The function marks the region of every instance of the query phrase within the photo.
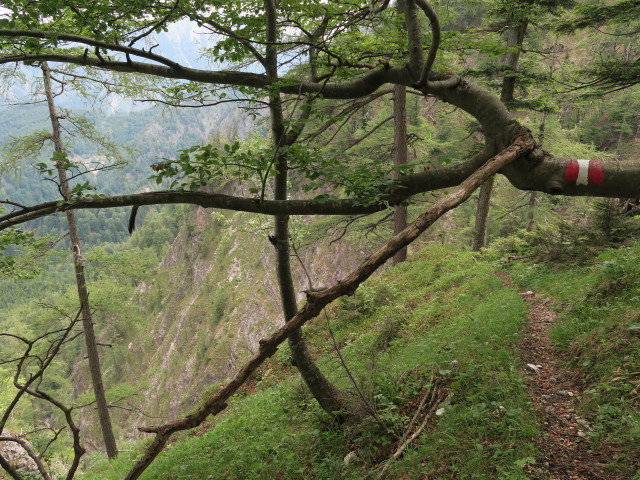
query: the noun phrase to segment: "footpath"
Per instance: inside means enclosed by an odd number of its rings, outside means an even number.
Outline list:
[[[528,473],[534,480],[628,480],[616,473],[605,468],[608,461],[614,454],[605,447],[594,448],[589,438],[591,427],[589,420],[580,416],[577,410],[582,393],[579,386],[570,372],[559,367],[560,361],[552,346],[548,331],[556,316],[555,312],[549,306],[551,300],[530,291],[520,293],[529,307],[529,311],[520,346],[523,363],[523,376],[526,380],[528,392],[537,414],[542,435],[537,442],[539,457]],[[511,283],[506,277],[499,275],[507,283]]]

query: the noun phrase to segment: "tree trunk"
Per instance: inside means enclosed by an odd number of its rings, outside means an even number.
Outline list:
[[[323,410],[333,417],[344,410],[341,393],[326,379],[313,360],[309,352],[301,329],[296,329],[291,335],[288,340],[293,360],[303,379]],[[291,255],[289,240],[289,215],[275,215],[274,220],[274,236],[272,240],[276,250],[276,262],[278,282],[285,323],[291,320],[298,310],[290,262]],[[287,200],[288,160],[284,147],[288,146],[289,140],[286,134],[280,94],[276,91],[271,91],[269,97],[270,120],[275,154],[276,175],[274,181],[274,200]],[[275,48],[276,3],[272,0],[264,0],[267,14],[267,39],[269,43],[266,49],[266,69],[271,79],[277,80],[277,52]]]
[[[475,220],[474,233],[471,247],[472,251],[478,251],[486,245],[486,238],[488,215],[490,204],[491,196],[494,184],[495,177],[491,177],[486,182],[482,184],[479,190],[479,194]]]
[[[80,240],[77,225],[76,215],[73,209],[66,212],[74,264],[77,288],[81,311],[82,321],[90,371],[99,419],[107,456],[112,459],[116,457],[118,452],[105,394],[93,322],[80,247]],[[64,148],[62,143],[59,117],[56,110],[51,86],[50,71],[46,62],[42,66],[45,90],[52,128],[52,136],[55,152],[65,154]],[[67,175],[62,161],[58,160],[55,165],[58,173],[60,185],[60,191],[65,200],[69,200],[71,196]]]
[[[312,358],[307,346],[302,329],[296,329],[289,338],[288,342],[295,365],[312,394],[323,410],[331,416],[335,416],[344,413],[344,406],[341,400],[342,396],[338,389],[326,379]],[[290,249],[288,235],[288,228],[289,216],[280,215],[275,217],[275,236],[278,280],[284,317],[287,322],[297,313],[298,308],[295,296],[295,290],[291,273],[290,258]]]
[[[528,206],[528,218],[526,228],[526,232],[531,232],[535,223],[535,207],[537,203],[537,192],[533,191],[530,195]]]
[[[510,27],[507,33],[507,46],[510,48],[517,47],[512,51],[505,55],[504,62],[507,68],[506,74],[503,79],[500,100],[505,103],[513,100],[516,81],[514,74],[518,64],[523,42],[525,37],[529,21],[523,20]]]
[[[532,232],[535,222],[534,220],[535,216],[535,209],[538,202],[538,194],[536,191],[532,191],[530,194],[528,206],[528,218],[526,228],[526,232]],[[539,129],[540,130],[538,138],[538,147],[542,148],[543,142],[544,142],[545,132],[547,113],[543,112],[541,123]]]
[[[508,102],[513,100],[516,81],[516,77],[511,75],[517,67],[521,49],[529,22],[525,20],[519,22],[508,30],[507,37],[507,47],[517,47],[515,50],[505,55],[504,63],[507,67],[507,71],[503,79],[500,98],[502,102]],[[472,244],[472,251],[477,251],[486,246],[486,234],[491,196],[494,184],[494,179],[493,177],[480,187]]]
[[[344,410],[340,392],[326,378],[319,369],[311,357],[301,328],[291,334],[288,340],[294,363],[311,392],[325,412],[333,416]],[[291,255],[289,240],[289,215],[276,215],[275,220],[275,229],[274,240],[276,252],[277,275],[285,323],[289,321],[298,311],[290,262]],[[281,154],[278,160],[278,172],[275,177],[275,200],[287,200],[287,162],[286,155]],[[274,137],[274,142],[278,141]]]
[[[397,85],[394,88],[393,116],[394,114],[394,151],[393,162],[396,169],[407,162],[407,127],[406,104],[406,87]],[[407,206],[399,205],[395,207],[393,218],[394,226],[394,235],[405,229],[407,225]],[[392,264],[395,265],[406,260],[407,256],[407,247],[404,247],[393,256]],[[394,178],[399,178],[400,174],[399,170],[394,170],[393,174]]]

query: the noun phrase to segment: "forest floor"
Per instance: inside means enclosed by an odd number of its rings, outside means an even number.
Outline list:
[[[523,375],[527,382],[527,389],[537,414],[542,435],[536,442],[539,452],[539,457],[534,465],[528,465],[530,477],[537,480],[625,480],[619,473],[605,468],[615,453],[605,446],[594,447],[589,438],[591,426],[590,420],[579,415],[578,408],[582,392],[576,376],[561,366],[561,360],[553,348],[548,332],[556,316],[550,306],[551,300],[533,292],[528,291],[521,294],[528,306],[529,311],[520,346],[523,363]],[[506,275],[499,272],[498,276],[508,285],[514,285]]]

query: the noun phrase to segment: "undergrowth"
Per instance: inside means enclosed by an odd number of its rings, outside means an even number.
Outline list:
[[[537,456],[531,439],[538,434],[514,353],[526,309],[518,294],[500,284],[489,263],[474,260],[471,254],[433,245],[420,251],[413,259],[367,282],[352,296],[337,303],[307,329],[311,347],[325,372],[352,400],[355,414],[340,426],[323,414],[299,379],[291,371],[287,349],[283,347],[253,380],[253,384],[207,427],[178,437],[143,475],[143,479],[185,480],[190,479],[372,479],[397,448],[421,398],[438,377],[444,395],[427,427],[398,460],[390,465],[386,478],[525,479],[524,467]],[[143,447],[140,443],[111,463],[99,456],[93,456],[83,479],[120,480]],[[352,451],[348,466],[343,459]]]

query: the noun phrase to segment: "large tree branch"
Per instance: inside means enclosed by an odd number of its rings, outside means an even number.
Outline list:
[[[576,196],[640,198],[640,162],[636,161],[596,160],[580,160],[557,158],[545,152],[540,152],[540,158],[535,159],[520,159],[505,168],[502,172],[517,189],[539,191],[555,195]]]
[[[504,166],[518,158],[534,147],[534,142],[529,130],[521,128],[512,144],[476,171],[453,192],[443,197],[405,229],[379,248],[349,275],[331,287],[317,291],[307,292],[307,302],[287,323],[270,336],[260,341],[260,348],[228,383],[209,399],[193,414],[159,426],[139,428],[142,432],[154,433],[156,436],[143,455],[126,475],[125,480],[135,480],[142,474],[162,450],[171,436],[177,432],[193,428],[199,425],[210,415],[215,415],[226,408],[228,399],[237,391],[257,368],[276,352],[278,346],[283,342],[297,329],[320,313],[323,308],[341,296],[352,294],[357,288],[364,281],[399,250],[412,242],[440,217],[466,200],[487,179]]]
[[[177,64],[159,55],[143,50],[125,46],[109,44],[78,35],[58,34],[54,32],[0,29],[0,36],[45,38],[49,37],[66,38],[90,46],[127,54],[126,61],[115,60],[105,55],[92,55],[88,50],[82,55],[59,52],[48,52],[33,54],[17,54],[0,57],[0,63],[49,61],[67,63],[119,72],[145,74],[164,78],[185,80],[217,85],[238,86],[267,89],[277,81],[279,92],[296,95],[305,94],[322,94],[325,98],[336,99],[360,98],[376,91],[385,84],[414,86],[419,72],[410,72],[406,67],[392,67],[385,64],[378,68],[361,74],[353,79],[340,82],[311,82],[292,78],[279,79],[269,75],[248,72],[230,71],[213,71],[192,68]],[[432,71],[428,76],[429,82],[420,89],[426,94],[433,94],[445,101],[464,110],[479,121],[485,134],[494,148],[491,154],[495,154],[508,144],[514,133],[515,121],[498,98],[494,95],[455,75]],[[138,56],[158,63],[132,61],[130,56]]]
[[[424,63],[422,72],[419,80],[417,84],[419,87],[424,86],[428,86],[428,79],[440,45],[440,40],[441,34],[439,20],[437,15],[429,3],[425,0],[415,0],[416,4],[421,8],[431,23],[432,37],[427,59]]]
[[[369,214],[397,204],[417,194],[458,185],[491,155],[491,148],[487,146],[484,150],[466,162],[428,170],[415,174],[401,177],[394,192],[384,197],[376,204],[367,203],[363,200],[341,199],[320,201],[312,200],[264,200],[226,195],[217,193],[164,191],[94,198],[84,198],[66,204],[55,201],[18,209],[0,217],[0,230],[52,214],[72,209],[94,209],[165,204],[192,204],[207,208],[215,208],[271,215],[348,215]],[[580,161],[585,168],[599,164],[602,179],[601,183],[589,182],[588,171],[586,185],[566,174],[577,164],[575,160],[560,159],[539,151],[516,161],[501,171],[515,187],[524,190],[534,190],[556,195],[577,196],[623,197],[634,198],[640,197],[640,186],[637,181],[640,176],[640,162],[594,161]]]
[[[248,72],[234,71],[215,71],[192,68],[184,66],[172,67],[151,63],[136,61],[118,61],[104,56],[98,57],[88,54],[78,55],[55,52],[33,54],[17,54],[0,57],[0,64],[20,62],[29,63],[45,61],[57,62],[97,68],[126,73],[137,73],[172,79],[178,79],[218,85],[241,86],[265,89],[271,86],[275,82],[266,75]],[[386,83],[407,82],[408,86],[412,85],[403,69],[382,67],[365,74],[354,80],[341,83],[331,84],[324,82],[310,82],[291,80],[284,80],[279,87],[281,92],[290,94],[321,93],[327,98],[338,99],[358,98],[373,92]]]
[[[298,215],[349,215],[354,213],[372,213],[384,207],[376,205],[364,205],[352,200],[329,200],[325,201],[305,200],[264,200],[231,196],[217,193],[194,192],[161,191],[108,197],[90,198],[76,200],[70,203],[49,202],[15,211],[0,217],[0,230],[38,218],[71,209],[94,209],[133,206],[167,204],[193,204],[208,208],[216,208],[273,215],[285,214]]]
[[[51,61],[105,69],[118,72],[146,74],[166,78],[186,80],[212,84],[266,88],[273,84],[274,80],[267,75],[247,72],[229,71],[214,71],[190,68],[148,51],[132,47],[104,42],[85,36],[38,30],[22,30],[0,29],[0,37],[55,38],[109,51],[124,53],[128,59],[120,61],[110,58],[106,55],[94,55],[87,51],[82,55],[59,52],[46,52],[34,54],[22,53],[0,57],[0,63]],[[385,83],[399,84],[411,87],[417,80],[405,67],[390,67],[386,65],[363,74],[352,80],[334,83],[300,81],[293,79],[288,79],[279,87],[281,92],[290,94],[321,93],[327,98],[337,99],[358,98],[374,92]],[[466,83],[462,85],[458,77],[443,73],[432,73],[429,78],[431,88],[435,91],[434,85],[438,86],[437,93],[440,97],[441,89],[458,90],[457,94],[443,99],[467,111],[476,118],[486,127],[485,120],[479,118],[473,113],[475,109],[467,110],[478,102],[465,100],[470,94],[476,96],[480,93],[489,94]],[[157,63],[131,61],[131,56],[143,58]],[[502,124],[500,114],[493,124]],[[460,97],[461,105],[455,100]]]
[[[179,64],[161,55],[155,54],[151,51],[128,46],[105,42],[93,38],[80,35],[40,30],[22,30],[0,29],[0,37],[23,37],[45,39],[52,39],[77,43],[102,49],[136,56],[157,62],[173,69],[179,70],[183,67]]]

